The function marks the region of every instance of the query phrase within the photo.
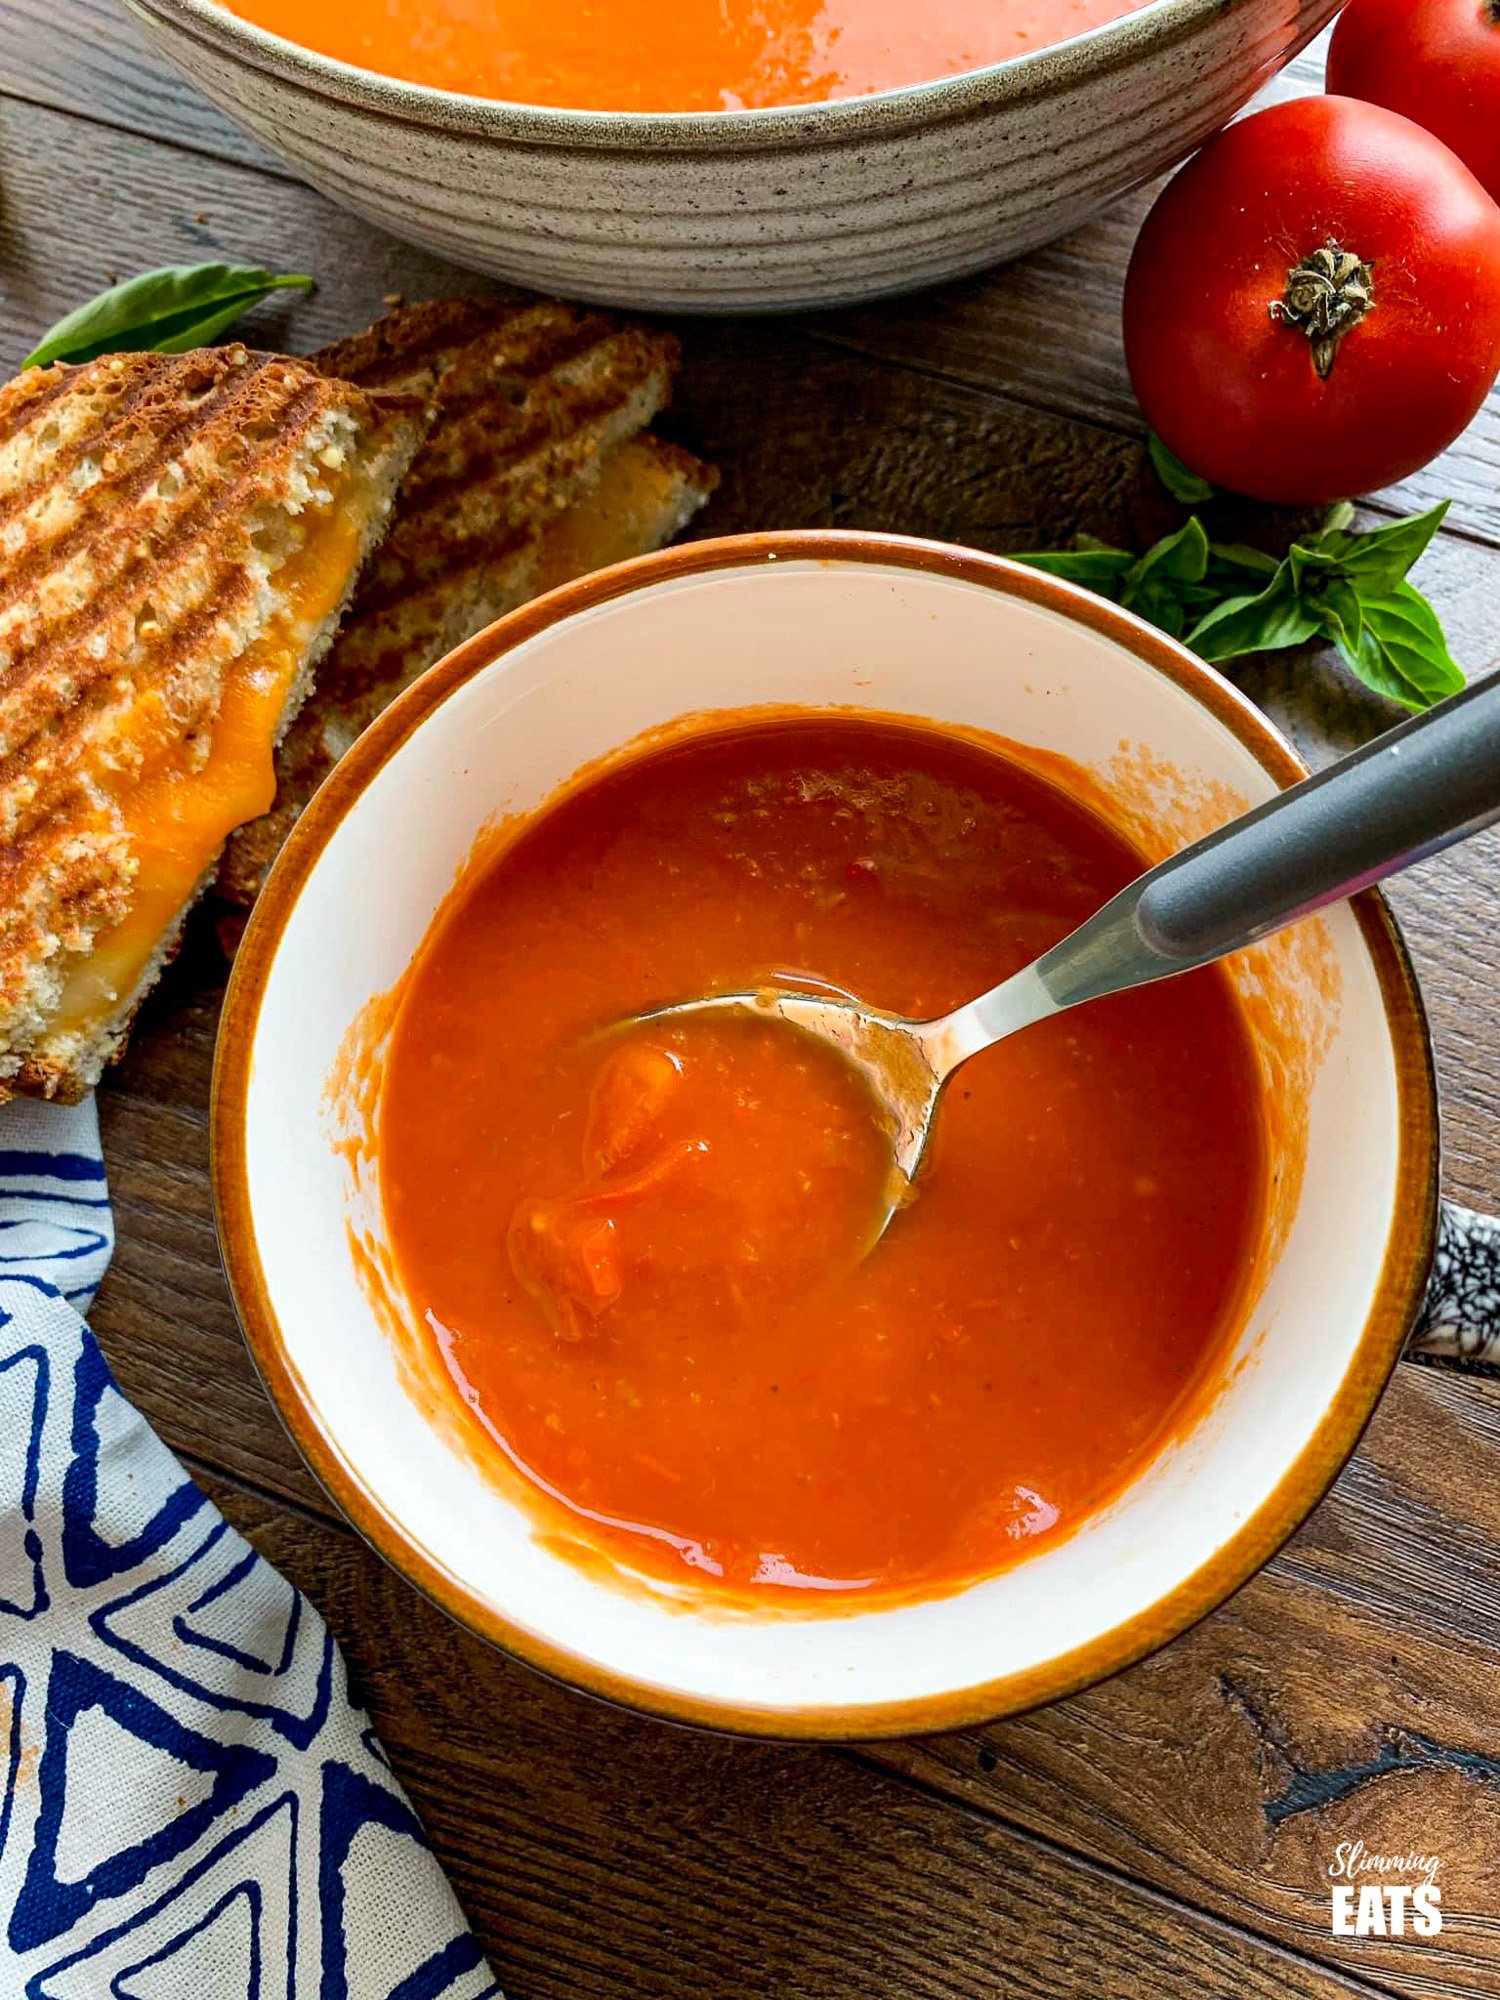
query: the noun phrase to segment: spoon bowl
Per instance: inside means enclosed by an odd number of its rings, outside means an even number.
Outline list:
[[[921,1023],[853,1002],[779,987],[690,999],[633,1017],[632,1026],[732,1010],[763,1020],[777,1020],[834,1048],[867,1082],[892,1145],[893,1167],[886,1206],[872,1246],[909,1196],[929,1138],[942,1085],[963,1054],[953,1052],[947,1019]]]

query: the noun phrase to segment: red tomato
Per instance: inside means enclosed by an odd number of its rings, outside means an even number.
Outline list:
[[[1491,0],[1352,0],[1334,28],[1327,66],[1327,89],[1363,99],[1402,113],[1439,137],[1469,166],[1495,199],[1500,200],[1500,19]]]
[[[1270,107],[1229,127],[1209,143],[1164,190],[1147,218],[1131,260],[1124,298],[1124,343],[1132,382],[1148,421],[1176,456],[1215,484],[1268,501],[1314,505],[1377,489],[1410,474],[1444,448],[1471,421],[1500,369],[1500,209],[1448,147],[1399,114],[1347,97],[1312,97]]]

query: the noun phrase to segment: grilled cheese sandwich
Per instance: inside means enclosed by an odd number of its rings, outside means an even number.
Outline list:
[[[275,749],[298,706],[423,431],[420,401],[372,396],[291,361],[234,347],[175,357],[131,354],[27,373],[0,391],[0,864],[0,1097],[18,1091],[73,1100],[98,1079],[212,873],[227,835],[273,800]]]

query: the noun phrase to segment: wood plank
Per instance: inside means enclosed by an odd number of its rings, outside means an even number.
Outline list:
[[[1138,438],[1143,427],[1125,371],[1119,336],[1119,298],[1131,244],[1152,195],[1149,189],[1124,198],[1098,220],[1046,250],[975,280],[818,319],[818,333],[856,349]],[[168,139],[226,159],[264,161],[265,155],[166,67],[112,0],[67,0],[61,10],[45,8],[45,0],[0,0],[0,26],[14,59],[0,89],[37,103],[88,113],[129,132]],[[1454,524],[1488,541],[1500,538],[1500,396],[1498,389],[1462,440],[1414,478],[1378,497],[1383,506],[1407,512],[1452,497]],[[174,222],[172,260],[218,256],[253,261],[237,239],[238,207],[222,215],[211,191]],[[1322,43],[1302,55],[1266,93],[1267,100],[1321,88]],[[131,269],[169,260],[168,253],[146,250],[134,260],[114,246],[105,253],[105,268]],[[384,289],[420,287],[410,252],[400,252],[401,272]],[[58,292],[63,311],[103,281],[97,275]],[[309,267],[326,274],[347,238],[342,230]],[[273,247],[267,254],[290,260],[290,249]],[[208,224],[190,223],[201,208]]]
[[[296,178],[256,141],[241,132],[150,46],[140,25],[114,0],[68,0],[62,9],[46,0],[4,0],[0,7],[0,30],[7,56],[0,92],[150,137],[167,137],[179,145],[220,158],[238,160],[291,180]]]
[[[1443,1107],[1444,1183],[1447,1193],[1482,1211],[1500,1213],[1500,1044],[1494,995],[1500,970],[1500,945],[1495,916],[1495,885],[1500,876],[1500,833],[1484,834],[1393,885],[1389,896],[1413,952],[1433,1032]]]
[[[270,1560],[315,1598],[344,1645],[358,1689],[512,2000],[701,2000],[708,1994],[770,2000],[1077,2000],[1084,1994],[1125,2000],[1191,1992],[1201,2000],[1350,2000],[1378,1989],[1172,1905],[1116,1875],[826,1751],[727,1742],[655,1724],[565,1693],[469,1638],[406,1587],[351,1536],[220,1485],[213,1495]]]

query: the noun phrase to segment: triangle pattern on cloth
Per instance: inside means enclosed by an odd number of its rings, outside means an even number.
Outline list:
[[[47,1352],[39,1345],[27,1345],[0,1359],[0,1614],[29,1620],[48,1608],[49,1600],[42,1568],[42,1543],[34,1525],[42,1439],[49,1399],[50,1373]]]
[[[291,2000],[298,1994],[297,1961],[301,1945],[296,1874],[299,1807],[295,1793],[284,1792],[227,1835],[156,1900],[28,1981],[26,2000],[180,2000]]]
[[[136,1666],[149,1670],[175,1689],[224,1711],[248,1714],[266,1720],[293,1746],[305,1749],[323,1725],[330,1705],[334,1657],[332,1637],[291,1585],[220,1519],[180,1564],[90,1614],[95,1636]]]
[[[4,1108],[0,1164],[0,1281],[13,1279],[36,1285],[86,1311],[108,1266],[113,1245],[113,1224],[93,1100],[69,1108],[16,1098]],[[57,1222],[63,1234],[55,1236],[42,1233],[47,1222]]]
[[[93,1335],[84,1327],[75,1373],[71,1461],[64,1479],[63,1557],[67,1580],[76,1588],[86,1588],[134,1568],[169,1542],[187,1518],[209,1503],[116,1388]],[[106,1512],[100,1513],[100,1461],[108,1464]],[[134,1460],[126,1473],[121,1460]]]
[[[73,1201],[93,1200],[107,1207],[105,1167],[97,1152],[50,1151],[40,1147],[11,1147],[0,1149],[0,1197],[26,1203],[37,1199],[39,1193],[58,1185],[68,1186]],[[70,1106],[61,1112],[50,1105],[38,1106],[35,1115],[57,1127],[64,1118],[81,1116],[81,1112]],[[7,1108],[7,1130],[32,1115],[30,1103],[22,1103],[14,1109]],[[90,1129],[97,1145],[97,1133],[91,1122]],[[45,1184],[39,1191],[37,1182]]]
[[[54,1655],[46,1692],[46,1730],[38,1771],[39,1801],[25,1877],[10,1916],[7,1938],[12,1952],[24,1953],[64,1934],[100,1902],[137,1890],[154,1869],[177,1858],[202,1838],[214,1822],[276,1773],[275,1758],[240,1742],[219,1743],[185,1726],[135,1689],[82,1658],[60,1650]],[[101,1782],[137,1804],[150,1799],[154,1813],[136,1818],[128,1843],[111,1851],[96,1846],[91,1859],[81,1835],[70,1834],[68,1851],[61,1847],[65,1824],[77,1827],[79,1810],[89,1813]],[[118,1754],[114,1764],[100,1768],[88,1759],[91,1728],[77,1729],[80,1718],[99,1710],[117,1727],[111,1743]],[[179,1793],[163,1785],[162,1757],[209,1777],[208,1789],[181,1809],[175,1804]],[[70,1806],[70,1791],[81,1786],[82,1796]]]
[[[457,1935],[391,1989],[385,2000],[490,2000],[501,1992],[499,1985],[468,1932]],[[377,1989],[383,1990],[383,1982],[377,1982]]]
[[[50,1275],[52,1267],[95,1262],[110,1247],[108,1234],[99,1228],[82,1227],[50,1216],[26,1215],[12,1218],[0,1217],[0,1267],[49,1267],[42,1275]],[[67,1282],[70,1275],[64,1268],[55,1275],[59,1286]]]
[[[425,1853],[428,1845],[419,1823],[401,1798],[344,1763],[330,1760],[323,1767],[319,1876],[322,1953],[321,2000],[466,2000],[475,1990],[473,1974],[484,1971],[484,1985],[494,1984],[451,1896],[428,1901],[419,1912],[399,1891],[411,1868],[414,1846]]]
[[[67,1768],[76,1776],[65,1784],[62,1815],[56,1831],[53,1867],[59,1884],[81,1883],[116,1853],[136,1841],[147,1840],[190,1807],[198,1807],[211,1791],[214,1780],[212,1772],[186,1764],[169,1751],[147,1744],[120,1725],[103,1707],[91,1707],[78,1714],[68,1739]]]
[[[259,2000],[261,1984],[260,1951],[260,1889],[254,1881],[244,1882],[232,1889],[204,1916],[138,1965],[116,1974],[109,1990],[116,2000],[201,2000],[208,1994],[215,2000]]]
[[[225,1576],[209,1584],[187,1608],[173,1619],[173,1630],[184,1645],[219,1655],[247,1672],[272,1677],[284,1676],[292,1662],[301,1618],[301,1601],[289,1583],[248,1548]]]

